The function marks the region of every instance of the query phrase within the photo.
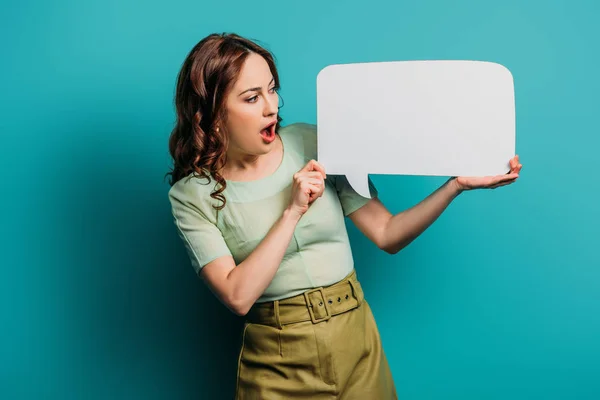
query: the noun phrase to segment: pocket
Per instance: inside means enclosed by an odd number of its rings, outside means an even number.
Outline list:
[[[275,361],[271,359],[280,355],[279,329],[271,326],[255,323],[247,323],[244,340],[244,351],[241,356],[241,360],[259,363]]]
[[[239,398],[240,390],[240,385],[242,366],[242,358],[244,353],[246,341],[246,334],[248,327],[251,323],[246,322],[243,328],[241,344],[238,359],[237,373],[236,382],[235,399],[237,400]]]
[[[334,364],[330,332],[326,321],[315,325],[312,325],[313,329],[313,337],[315,342],[319,366],[319,369],[322,381],[330,385],[336,385],[336,374]]]

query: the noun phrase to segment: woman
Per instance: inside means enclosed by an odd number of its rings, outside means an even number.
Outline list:
[[[521,167],[517,156],[510,160],[511,172],[503,176],[475,178],[460,177],[451,179],[415,207],[393,216],[377,198],[377,189],[369,182],[373,199],[363,198],[354,191],[343,176],[327,176],[323,166],[316,162],[316,126],[299,123],[281,127],[278,104],[279,78],[272,55],[258,44],[234,34],[212,34],[200,41],[187,56],[178,77],[175,97],[177,122],[170,138],[170,152],[174,161],[169,195],[175,223],[196,271],[225,306],[246,319],[238,364],[236,399],[396,399],[396,391],[374,319],[356,276],[344,219],[347,215],[359,229],[382,250],[394,254],[410,243],[433,222],[459,193],[473,188],[494,188],[515,182]]]

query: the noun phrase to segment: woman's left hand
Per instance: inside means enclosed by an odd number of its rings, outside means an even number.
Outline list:
[[[494,189],[501,186],[512,184],[519,176],[522,166],[519,161],[519,156],[517,155],[510,160],[510,170],[507,174],[495,176],[477,177],[459,177],[455,178],[455,182],[459,190],[463,191],[467,190],[484,188],[489,189]]]

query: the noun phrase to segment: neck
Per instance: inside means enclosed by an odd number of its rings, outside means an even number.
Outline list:
[[[276,146],[271,149],[268,153],[260,155],[254,155],[246,153],[237,149],[231,149],[227,154],[227,161],[220,174],[227,180],[249,180],[258,179],[265,175],[268,175],[278,168],[281,161],[281,154],[282,144],[278,135],[276,141]]]
[[[228,152],[227,158],[227,162],[223,170],[227,170],[231,172],[238,171],[249,171],[258,169],[263,163],[265,158],[269,153],[262,155],[254,155],[241,153]]]

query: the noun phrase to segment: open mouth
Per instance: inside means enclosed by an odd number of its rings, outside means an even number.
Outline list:
[[[261,136],[265,142],[270,143],[275,140],[275,134],[276,122],[273,122],[260,131]]]

